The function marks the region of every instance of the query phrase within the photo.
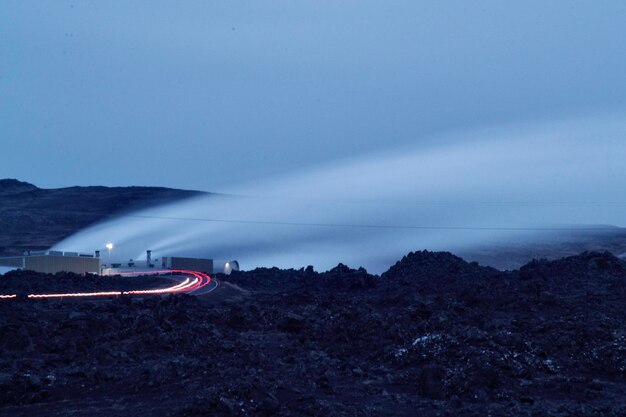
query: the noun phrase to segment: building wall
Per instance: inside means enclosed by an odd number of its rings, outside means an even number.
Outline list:
[[[198,271],[213,274],[213,260],[209,259],[192,258],[176,257],[164,257],[163,260],[164,260],[163,265],[165,268]]]
[[[0,258],[0,266],[19,268],[22,268],[24,263],[24,257],[7,257],[5,258]]]
[[[73,272],[78,274],[93,273],[100,273],[100,258],[69,256],[47,255],[45,256],[28,256],[24,258],[24,269],[44,273],[55,273],[63,271],[68,272]]]

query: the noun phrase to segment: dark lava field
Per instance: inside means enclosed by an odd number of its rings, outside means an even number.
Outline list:
[[[222,285],[211,294],[195,297],[186,295],[80,300],[0,300],[0,415],[13,416],[540,416],[626,416],[626,265],[610,253],[587,253],[555,261],[533,261],[515,272],[502,272],[467,262],[448,253],[412,252],[379,277],[341,265],[323,274],[309,268],[298,270],[260,269],[217,277]],[[2,289],[8,284],[50,289],[81,277],[41,275],[22,271],[0,277]],[[86,281],[85,287],[99,287],[98,281]]]

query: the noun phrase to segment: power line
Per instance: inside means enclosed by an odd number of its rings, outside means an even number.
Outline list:
[[[414,225],[391,225],[369,224],[351,224],[329,223],[292,222],[225,219],[193,218],[189,217],[158,216],[141,215],[126,215],[125,217],[167,220],[224,223],[247,224],[288,226],[323,227],[348,228],[390,229],[440,230],[492,231],[617,231],[621,228],[610,226],[586,227],[515,227],[477,226],[436,226]]]
[[[626,206],[626,201],[512,201],[490,201],[454,200],[423,200],[406,198],[402,199],[387,198],[381,199],[323,198],[296,198],[285,196],[267,196],[245,195],[230,195],[230,197],[237,198],[264,200],[297,201],[300,202],[330,202],[344,204],[370,204],[393,203],[428,205],[470,206]]]

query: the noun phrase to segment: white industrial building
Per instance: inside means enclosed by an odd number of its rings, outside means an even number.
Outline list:
[[[30,270],[42,273],[73,272],[79,274],[90,274],[112,275],[123,273],[135,273],[165,270],[189,270],[213,274],[220,273],[229,274],[234,270],[239,270],[239,265],[237,261],[217,261],[213,259],[169,256],[153,259],[151,251],[146,251],[146,261],[136,261],[130,260],[126,262],[110,261],[105,263],[100,257],[100,251],[90,254],[47,250],[49,251],[28,251],[21,256],[17,256],[0,258],[0,267],[7,269],[13,269]]]

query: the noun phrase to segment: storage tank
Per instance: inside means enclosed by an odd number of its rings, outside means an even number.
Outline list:
[[[228,275],[233,271],[237,271],[239,270],[239,266],[238,261],[234,260],[226,261],[222,261],[224,260],[219,261],[215,260],[217,261],[214,261],[214,273],[222,273]]]

